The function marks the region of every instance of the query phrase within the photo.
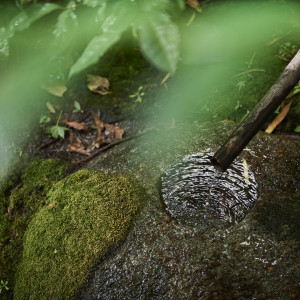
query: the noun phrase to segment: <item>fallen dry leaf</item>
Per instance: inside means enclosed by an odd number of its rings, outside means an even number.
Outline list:
[[[162,85],[168,80],[170,76],[170,72],[168,72],[164,77],[161,82],[161,86]]]
[[[198,12],[202,12],[202,8],[200,6],[198,1],[196,0],[186,0],[187,5],[191,6],[193,8]]]
[[[62,120],[64,121],[64,123],[73,128],[77,130],[82,130],[86,131],[88,130],[88,126],[83,122],[79,123],[80,122],[72,121],[70,122],[66,119]]]
[[[283,121],[287,114],[290,108],[292,101],[291,101],[281,109],[281,111],[271,123],[265,131],[267,133],[271,134],[276,127]]]
[[[49,102],[47,102],[46,105],[48,109],[50,112],[55,114],[56,113],[55,109],[51,103]]]
[[[192,14],[192,15],[186,24],[186,26],[190,26],[193,22],[195,18],[196,15],[194,11]]]
[[[116,126],[115,131],[115,138],[122,139],[122,137],[125,131],[123,130],[125,129],[123,129],[118,126]]]
[[[74,135],[72,131],[71,130],[69,134],[70,144],[72,144],[74,137]]]
[[[73,137],[73,133],[72,135],[72,142],[67,146],[66,151],[69,152],[74,152],[83,155],[90,156],[91,154],[84,149],[84,146],[79,139]],[[70,134],[70,138],[71,140],[71,136]]]
[[[65,92],[67,89],[67,87],[62,83],[58,83],[60,84],[51,85],[53,86],[48,86],[42,85],[41,87],[45,90],[49,92],[50,94],[60,97],[62,97]]]
[[[104,123],[104,124],[106,131],[108,131],[110,132],[105,134],[107,135],[111,134],[114,135],[116,125],[107,123]]]
[[[83,148],[75,146],[76,145],[71,144],[70,143],[67,147],[66,151],[68,152],[72,152],[87,156],[88,156],[92,155],[84,149],[84,146]]]
[[[105,95],[109,93],[109,83],[108,79],[104,77],[91,75],[87,75],[88,88],[93,92],[101,95]]]
[[[97,137],[94,144],[95,147],[98,148],[103,144],[108,144],[112,142],[113,138],[116,138],[121,139],[125,131],[121,128],[118,126],[113,124],[105,123],[100,119],[100,112],[98,112],[98,116],[94,115],[94,121],[97,127]]]
[[[94,121],[97,127],[97,132],[99,136],[103,130],[105,126],[104,127],[104,122],[101,120],[100,120],[98,116],[94,115]]]

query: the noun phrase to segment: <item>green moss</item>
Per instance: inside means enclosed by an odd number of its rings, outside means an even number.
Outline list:
[[[53,183],[63,178],[63,173],[66,167],[66,164],[59,160],[35,160],[28,166],[25,172],[22,177],[22,187],[16,190],[14,190],[10,196],[10,205],[12,210],[15,210],[15,214],[20,213],[20,211],[25,209],[29,210],[36,210],[36,208],[41,206],[41,202],[51,187]]]
[[[140,187],[127,176],[121,175],[114,177],[88,170],[81,170],[55,185],[53,190],[49,192],[46,206],[39,211],[31,221],[25,234],[23,258],[18,270],[14,295],[15,299],[65,299],[73,296],[78,289],[84,284],[93,265],[113,248],[119,244],[125,238],[133,218],[141,204],[141,197],[143,193]]]
[[[23,247],[23,239],[24,233],[33,215],[42,207],[45,196],[52,186],[54,182],[56,182],[62,178],[67,164],[59,160],[43,160],[37,159],[28,165],[21,177],[21,186],[13,191],[9,196],[7,191],[0,194],[0,280],[8,280],[9,291],[2,291],[2,297],[10,298],[10,294],[12,291],[17,264],[20,260]],[[4,186],[2,190],[8,190]],[[10,216],[8,213],[8,207],[10,211]]]

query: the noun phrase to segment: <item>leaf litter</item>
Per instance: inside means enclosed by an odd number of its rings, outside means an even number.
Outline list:
[[[63,95],[67,90],[67,88],[65,84],[63,83],[55,83],[57,84],[47,85],[41,85],[41,88],[45,90],[49,93],[53,95],[58,97],[62,97]]]
[[[74,152],[83,155],[90,156],[91,154],[87,151],[86,151],[84,146],[81,141],[77,138],[74,138],[73,132],[71,130],[70,135],[70,144],[67,146],[66,151],[69,152]]]
[[[95,126],[90,126],[91,131],[87,124],[83,122],[79,122],[75,121],[70,122],[65,119],[64,123],[76,130],[74,131],[70,131],[70,143],[66,146],[66,151],[76,153],[81,155],[90,156],[92,151],[96,148],[99,148],[103,145],[107,145],[113,143],[115,139],[122,139],[125,130],[120,127],[120,126],[103,122],[100,117],[100,110],[97,115],[93,115]],[[85,148],[84,143],[86,146]]]
[[[104,77],[92,75],[90,73],[88,76],[87,74],[88,89],[93,92],[101,95],[105,95],[109,93],[109,87],[110,85],[108,79]]]
[[[86,131],[88,130],[88,126],[83,122],[71,121],[70,122],[66,119],[63,119],[64,123],[68,125],[68,126],[73,128],[77,130],[82,130]]]
[[[120,127],[119,126],[114,124],[104,123],[100,118],[100,112],[98,112],[98,115],[94,115],[94,121],[96,125],[97,129],[97,135],[95,143],[95,147],[98,148],[103,144],[108,144],[112,142],[114,138],[121,139],[122,139],[123,135],[125,131]]]

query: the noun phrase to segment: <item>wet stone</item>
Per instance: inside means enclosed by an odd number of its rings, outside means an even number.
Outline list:
[[[207,230],[237,223],[241,221],[254,204],[258,197],[257,186],[254,176],[242,162],[236,161],[224,172],[216,170],[209,160],[214,154],[209,148],[205,152],[192,154],[186,156],[179,162],[166,171],[165,175],[161,176],[161,187],[162,199],[166,206],[166,211],[174,218],[185,224],[198,227]]]
[[[135,178],[145,189],[147,202],[130,230],[125,242],[120,245],[94,267],[86,285],[77,296],[77,299],[208,299],[299,299],[299,283],[300,273],[296,257],[299,255],[300,207],[299,195],[300,189],[300,143],[262,133],[258,134],[235,161],[233,167],[223,177],[218,174],[214,178],[212,169],[207,165],[209,154],[214,153],[237,126],[233,122],[199,123],[178,125],[172,129],[161,129],[123,143],[111,149],[89,163],[88,167],[97,171],[112,174],[127,174]],[[182,182],[191,182],[196,193],[202,195],[193,198],[181,195],[175,187]],[[243,160],[247,161],[249,182],[246,187],[243,165]],[[227,210],[217,200],[226,198]],[[186,193],[190,190],[188,186],[180,188]],[[209,216],[210,220],[203,221],[203,215]],[[172,200],[176,195],[177,201]],[[168,189],[174,193],[167,193]],[[209,202],[208,209],[205,202]]]

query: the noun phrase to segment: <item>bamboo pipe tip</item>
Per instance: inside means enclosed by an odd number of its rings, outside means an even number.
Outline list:
[[[218,170],[222,171],[222,172],[226,171],[227,168],[223,168],[220,163],[215,157],[216,156],[212,157],[211,156],[210,160],[213,166]]]

